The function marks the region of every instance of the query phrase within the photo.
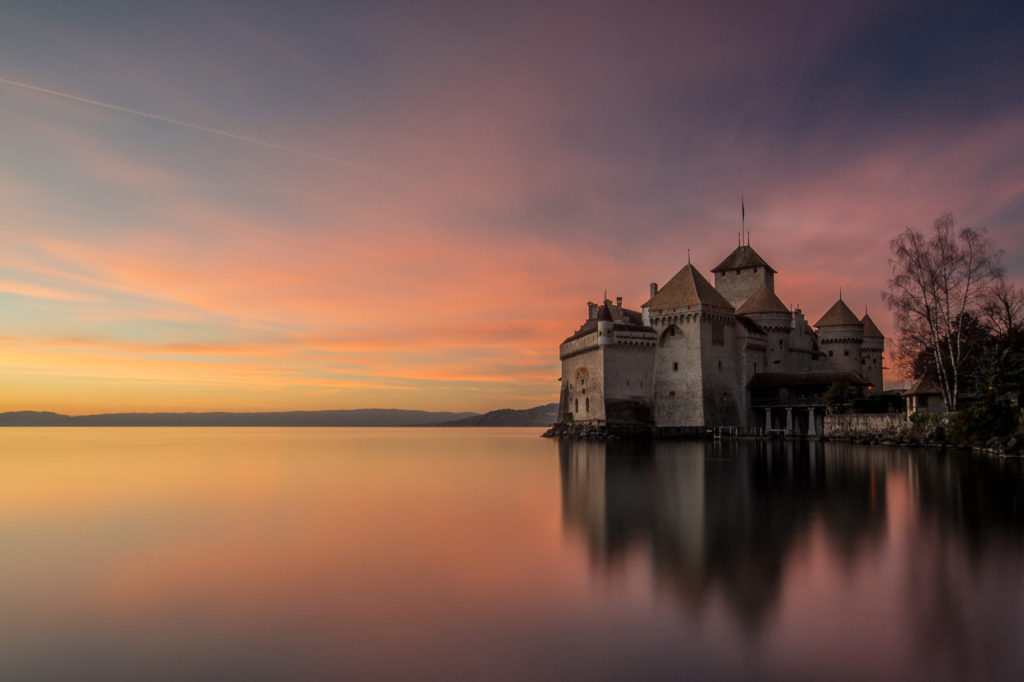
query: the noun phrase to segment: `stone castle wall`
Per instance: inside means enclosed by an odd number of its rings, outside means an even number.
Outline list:
[[[564,411],[560,410],[559,420],[572,422],[605,420],[604,371],[604,347],[597,346],[597,333],[594,332],[563,346],[562,381],[560,405],[564,405]]]
[[[704,410],[699,311],[691,311],[665,318],[652,320],[660,333],[655,361],[655,390],[653,396],[655,423],[664,427],[679,427],[702,426],[704,422]]]
[[[652,398],[654,387],[655,342],[651,339],[638,339],[631,342],[624,342],[620,339],[617,343],[604,348],[604,393],[606,404],[606,417],[608,421],[650,423],[652,419]]]
[[[742,360],[738,349],[735,316],[720,313],[704,312],[701,321],[702,376],[704,399],[704,419],[701,427],[731,426],[745,428],[745,415],[740,412],[741,394]]]
[[[729,302],[734,308],[738,308],[743,303],[762,286],[767,285],[774,291],[774,280],[773,273],[762,267],[757,267],[738,271],[732,270],[727,270],[715,273],[714,286]]]

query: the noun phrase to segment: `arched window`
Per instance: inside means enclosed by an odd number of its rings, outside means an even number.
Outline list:
[[[590,401],[589,397],[588,397],[585,404],[586,410],[589,414],[590,408]]]

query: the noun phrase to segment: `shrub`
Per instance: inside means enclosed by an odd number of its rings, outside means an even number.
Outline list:
[[[990,438],[1006,436],[1014,432],[1017,426],[1018,411],[1004,401],[982,400],[972,405],[966,409],[951,416],[950,423],[950,434],[953,440],[961,442],[974,442],[986,440]]]

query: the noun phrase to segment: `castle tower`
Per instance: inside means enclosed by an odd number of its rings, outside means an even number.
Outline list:
[[[728,257],[712,270],[715,276],[715,287],[729,302],[733,308],[738,308],[763,286],[767,287],[769,291],[774,292],[774,276],[776,272],[750,245],[740,245]]]
[[[871,384],[871,393],[880,393],[883,389],[883,368],[884,336],[866,312],[862,319],[864,339],[861,351],[861,373]]]
[[[757,371],[776,372],[790,371],[789,352],[790,340],[793,324],[793,315],[785,305],[767,285],[763,285],[740,306],[736,313],[752,320],[766,332],[765,366]]]
[[[815,325],[818,329],[819,348],[825,355],[826,369],[833,371],[846,371],[862,373],[861,354],[864,337],[864,325],[840,298],[822,317]]]
[[[655,293],[646,305],[651,325],[658,337],[655,351],[653,408],[655,421],[659,426],[678,428],[703,428],[729,425],[742,427],[744,416],[741,412],[740,368],[738,363],[736,317],[731,303],[709,283],[694,266],[688,264]]]

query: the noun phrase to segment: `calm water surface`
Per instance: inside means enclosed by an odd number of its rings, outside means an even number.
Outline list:
[[[842,445],[666,442],[649,445],[558,443],[539,438],[538,429],[13,429],[0,429],[0,680],[605,679],[1024,679],[1024,474],[1019,463],[928,451]]]

